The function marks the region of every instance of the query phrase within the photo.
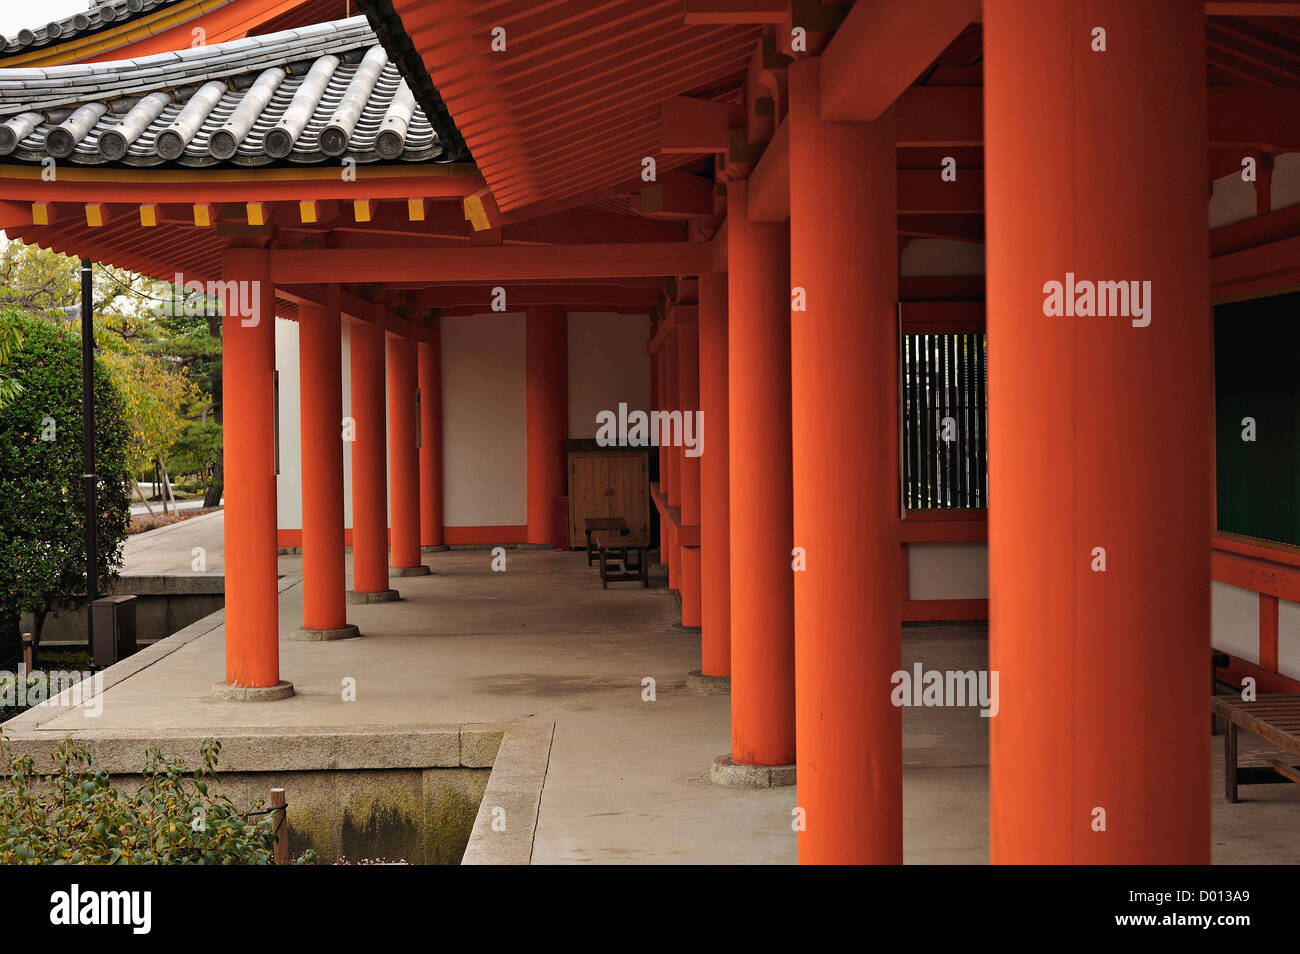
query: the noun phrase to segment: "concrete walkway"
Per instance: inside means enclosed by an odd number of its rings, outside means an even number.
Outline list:
[[[102,717],[88,722],[78,710],[67,711],[39,728],[55,734],[123,729],[160,733],[188,728],[367,726],[545,720],[556,726],[536,834],[534,860],[539,863],[590,862],[673,863],[792,863],[797,855],[791,825],[794,789],[745,791],[716,788],[703,779],[712,757],[729,751],[729,697],[686,690],[683,675],[699,665],[699,637],[673,629],[676,607],[670,594],[626,584],[604,591],[581,553],[509,551],[507,572],[492,572],[486,549],[425,554],[434,576],[393,579],[405,599],[398,603],[348,607],[364,638],[331,643],[281,642],[281,672],[298,690],[288,701],[259,704],[214,702],[206,693],[223,676],[224,632],[219,626],[105,692]],[[904,709],[904,838],[907,863],[984,863],[988,853],[988,722],[974,708]],[[1300,785],[1247,786],[1237,806],[1222,800],[1221,737],[1207,736],[1216,863],[1298,863],[1300,854]],[[189,572],[192,546],[205,546],[210,572],[220,572],[220,513],[154,531],[128,556],[129,568]],[[904,630],[903,667],[919,662],[927,669],[983,669],[987,663],[987,635],[983,626],[926,626]],[[283,556],[280,630],[284,637],[301,619],[300,556]],[[348,678],[356,681],[356,702],[343,702],[342,687]],[[643,701],[643,679],[655,679],[655,702]]]
[[[194,517],[128,537],[124,543],[122,575],[127,576],[175,575],[186,576],[208,573],[222,576],[224,565],[224,511],[218,510],[211,513]],[[206,569],[202,571],[194,570],[195,547],[202,548]]]

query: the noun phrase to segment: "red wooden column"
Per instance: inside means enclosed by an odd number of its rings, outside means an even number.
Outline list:
[[[301,304],[299,323],[302,515],[303,625],[292,632],[295,639],[326,640],[360,636],[357,626],[347,624],[345,599],[346,581],[342,420],[341,322],[338,285],[327,286],[325,305]]]
[[[537,307],[526,310],[526,373],[527,541],[534,544],[553,544],[562,530],[556,527],[556,498],[567,494],[567,464],[563,447],[568,435],[567,314],[561,307]]]
[[[1011,0],[985,0],[984,12],[990,466],[990,667],[1000,673],[1000,712],[990,720],[991,860],[996,863],[1207,864],[1210,859],[1210,772],[1205,725],[1210,602],[1211,326],[1208,280],[1205,6],[1193,0],[1097,0],[1032,4]],[[1067,272],[1078,282],[1150,282],[1146,317],[1051,317],[1050,282],[1069,283]],[[1106,52],[1092,52],[1096,28],[1104,29]]]
[[[385,433],[385,349],[381,310],[375,308],[374,323],[354,323],[350,328],[351,415],[354,421],[352,450],[353,587],[347,598],[354,603],[383,602],[401,599],[398,591],[389,587],[387,479],[387,457]]]
[[[226,679],[212,688],[219,698],[251,701],[280,698],[293,694],[292,685],[279,679],[278,652],[277,495],[275,457],[275,384],[274,289],[270,277],[268,252],[258,249],[227,249],[222,258],[222,278],[230,289],[223,304],[225,516],[224,520],[226,609],[225,614]]]
[[[806,569],[794,574],[798,805],[804,809],[806,829],[798,834],[800,863],[902,863],[902,719],[890,698],[901,659],[900,552],[895,531],[898,509],[896,301],[898,296],[896,145],[891,112],[874,123],[826,123],[819,119],[819,60],[805,58],[789,68],[791,285],[804,290],[807,310],[791,314],[791,387],[794,545],[805,549]]]
[[[429,569],[421,564],[420,542],[420,508],[418,432],[422,425],[416,418],[417,346],[408,334],[386,336],[388,379],[388,447],[390,576],[426,575]]]
[[[661,355],[663,362],[663,383],[662,398],[663,408],[667,413],[678,409],[678,365],[677,330],[670,330],[663,340]],[[661,472],[661,488],[668,508],[680,508],[680,453],[676,447],[661,445],[663,468]],[[675,526],[669,521],[666,530],[667,557],[662,561],[667,568],[669,589],[680,592],[681,582],[681,559],[679,535]],[[661,441],[670,435],[661,432],[658,436]]]
[[[427,340],[420,342],[418,349],[418,374],[420,394],[420,413],[421,443],[419,455],[420,519],[420,543],[422,547],[443,547],[443,486],[442,453],[441,361],[440,328],[434,327],[428,333]]]
[[[730,552],[727,393],[727,278],[725,273],[708,272],[699,276],[699,317],[698,322],[699,392],[704,428],[704,453],[700,456],[701,572],[701,676],[729,677],[731,672],[730,609]]]
[[[674,449],[678,464],[678,483],[681,529],[678,545],[680,565],[681,624],[688,627],[701,627],[700,589],[701,585],[701,553],[698,539],[701,511],[700,458],[696,450],[689,456],[683,439],[683,447]],[[675,318],[677,355],[677,405],[682,414],[684,435],[688,415],[693,417],[699,408],[699,343],[697,323],[698,308],[679,307]]]
[[[732,761],[739,764],[792,765],[795,754],[790,393],[789,235],[786,226],[749,223],[746,182],[728,183],[729,327],[728,370],[732,667]]]

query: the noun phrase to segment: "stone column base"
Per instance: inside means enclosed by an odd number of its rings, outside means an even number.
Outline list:
[[[699,670],[688,672],[686,679],[686,688],[706,692],[730,692],[730,676],[719,676],[705,675]]]
[[[351,624],[347,624],[343,627],[334,629],[309,629],[305,627],[295,627],[291,630],[290,639],[294,640],[311,642],[320,641],[329,641],[354,638],[361,636],[358,626]]]
[[[400,593],[394,589],[388,589],[383,591],[371,592],[346,591],[346,603],[355,605],[390,602],[401,600]]]
[[[755,789],[786,786],[796,784],[796,768],[794,764],[779,766],[749,765],[736,764],[732,761],[731,754],[717,756],[710,766],[709,779],[712,783],[727,787]]]
[[[427,566],[421,565],[413,567],[390,567],[389,572],[390,577],[409,577],[429,575],[431,571]]]
[[[276,701],[289,698],[295,694],[293,684],[286,681],[281,681],[274,685],[262,687],[248,687],[232,686],[224,682],[214,683],[209,692],[210,697],[218,701],[259,702]]]

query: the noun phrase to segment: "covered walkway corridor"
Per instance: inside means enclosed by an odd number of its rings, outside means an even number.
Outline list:
[[[222,306],[226,481],[224,624],[113,688],[125,723],[284,724],[330,718],[556,718],[554,798],[543,805],[538,851],[552,860],[621,849],[731,860],[789,860],[792,830],[803,864],[987,858],[996,863],[1208,863],[1219,849],[1207,729],[1212,645],[1231,654],[1224,679],[1274,692],[1300,692],[1300,527],[1295,500],[1294,375],[1252,373],[1300,336],[1224,306],[1276,296],[1300,284],[1300,40],[1294,5],[1170,0],[869,0],[840,4],[776,0],[362,0],[364,16],[303,23],[328,4],[229,0],[250,15],[244,37],[159,53],[152,39],[89,71],[51,36],[5,48],[24,63],[0,88],[0,224],[13,236],[197,288]],[[578,555],[504,550],[505,573],[483,551],[445,552],[447,545],[571,548],[610,497],[639,545],[656,546],[679,604],[652,592],[600,591]],[[574,461],[604,448],[596,422],[624,407],[699,419],[704,443],[619,441],[627,469]],[[895,691],[913,662],[1001,687],[995,715],[964,702],[910,706]],[[700,774],[720,755],[735,776],[798,778],[794,789],[757,792],[705,787]],[[1295,790],[1271,785],[1228,824],[1295,808]],[[334,699],[341,678],[391,681],[345,710]],[[1243,415],[1275,422],[1247,458],[1235,433]],[[902,624],[977,622],[945,642]],[[618,817],[641,825],[606,840],[594,819]],[[727,693],[687,695],[686,676]],[[655,704],[641,701],[645,677],[661,687]],[[302,548],[287,577],[280,548]]]

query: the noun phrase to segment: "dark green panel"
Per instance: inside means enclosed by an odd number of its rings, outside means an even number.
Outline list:
[[[1300,293],[1216,306],[1215,312],[1215,350],[1218,520],[1220,530],[1300,546],[1300,376],[1296,373],[1300,354]],[[1255,420],[1255,442],[1243,441],[1243,419],[1249,417]]]

